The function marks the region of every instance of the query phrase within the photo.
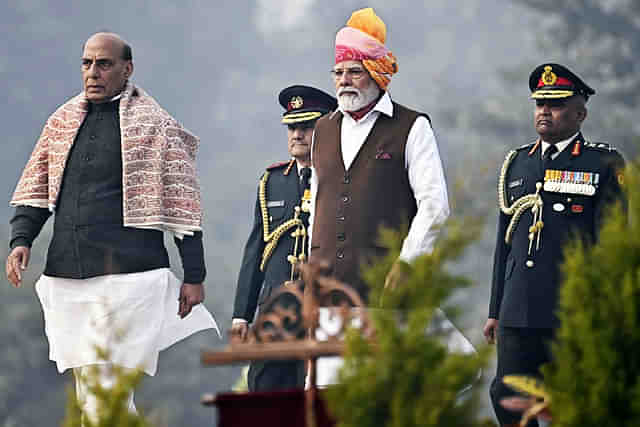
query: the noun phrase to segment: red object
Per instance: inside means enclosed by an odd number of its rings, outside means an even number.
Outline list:
[[[335,50],[335,64],[345,61],[361,61],[367,59],[371,59],[365,53],[355,48],[343,45],[336,45]]]
[[[577,140],[574,145],[572,152],[572,156],[576,156],[580,155],[580,150],[581,152],[580,145],[580,140]]]
[[[528,154],[528,156],[530,156],[534,154],[537,149],[540,145],[542,140],[538,139],[535,144],[531,149]]]
[[[291,162],[289,161],[285,161],[283,162],[279,162],[272,164],[265,169],[270,170],[277,168],[282,167],[289,164]]]
[[[373,109],[379,100],[379,98],[377,98],[377,99],[371,102],[371,103],[357,111],[348,111],[348,114],[356,121],[360,120],[363,117],[370,111]]]
[[[558,77],[556,81],[553,85],[555,87],[561,86],[565,86],[573,88],[574,87],[574,83],[568,79],[563,77]],[[546,86],[541,76],[539,80],[537,87],[538,88]]]
[[[571,211],[574,213],[582,213],[584,209],[584,207],[583,205],[579,205],[575,204],[571,206]]]
[[[216,396],[215,403],[218,409],[218,427],[305,427],[305,392],[301,390],[291,390],[289,391],[238,393],[221,393]],[[336,423],[328,414],[325,401],[322,397],[322,391],[318,391],[316,403],[316,419],[318,427],[335,427]]]

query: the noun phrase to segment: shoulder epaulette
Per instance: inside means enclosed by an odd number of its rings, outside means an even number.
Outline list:
[[[289,165],[290,161],[285,161],[283,162],[277,162],[267,167],[266,170],[270,171],[276,169],[285,167]]]
[[[538,141],[533,141],[533,142],[523,145],[517,148],[516,147],[516,151],[527,150],[532,148],[537,142]]]
[[[596,142],[584,141],[584,146],[587,148],[610,152],[612,151],[616,151],[616,148],[611,145],[607,143],[601,142]]]
[[[518,151],[528,150],[526,151],[528,151],[532,149],[538,142],[538,140],[536,140],[527,144],[522,145],[514,150]]]

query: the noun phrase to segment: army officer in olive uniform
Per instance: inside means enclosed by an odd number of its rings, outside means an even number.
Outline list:
[[[287,222],[296,218],[301,219],[305,232],[308,227],[308,205],[310,201],[309,181],[311,172],[310,165],[310,150],[313,131],[316,120],[337,107],[337,101],[332,96],[312,87],[298,85],[285,88],[279,95],[279,102],[286,109],[281,122],[287,125],[288,149],[292,160],[269,166],[260,180],[253,227],[246,245],[239,275],[235,300],[231,334],[233,341],[243,342],[246,338],[249,324],[253,319],[256,308],[266,301],[275,289],[292,279],[292,256],[302,259],[308,252],[308,244],[301,245],[309,239],[299,239],[296,252],[295,238],[291,236],[296,227],[289,227]],[[304,385],[304,366],[302,361],[268,361],[252,363],[249,370],[248,381],[250,391],[267,391],[300,387]],[[296,215],[296,207],[300,208]]]
[[[484,328],[484,335],[490,343],[498,341],[498,358],[497,373],[490,390],[493,405],[500,423],[506,425],[517,422],[521,414],[507,412],[499,403],[501,399],[514,393],[502,383],[502,376],[512,374],[539,375],[539,367],[550,360],[549,343],[558,324],[555,312],[559,285],[562,280],[559,269],[563,259],[563,246],[576,233],[588,242],[595,241],[608,205],[622,198],[621,188],[624,160],[610,144],[588,142],[580,132],[581,125],[587,116],[586,102],[595,91],[564,66],[547,62],[536,68],[530,76],[529,85],[535,102],[534,125],[539,137],[536,142],[509,152],[500,171],[498,187],[499,218],[489,315]],[[533,420],[528,426],[538,425]]]

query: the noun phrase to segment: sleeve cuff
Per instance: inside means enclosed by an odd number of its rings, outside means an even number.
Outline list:
[[[13,239],[10,243],[10,249],[12,250],[15,248],[20,246],[25,247],[31,248],[32,244],[27,238],[23,237],[18,237]]]
[[[196,272],[195,274],[185,271],[184,273],[184,277],[183,282],[185,283],[202,285],[204,281],[206,276],[206,272]]]

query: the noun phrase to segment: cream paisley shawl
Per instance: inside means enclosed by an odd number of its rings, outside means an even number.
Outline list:
[[[128,82],[121,98],[119,107],[123,169],[123,209],[124,227],[147,228],[170,231],[179,237],[201,230],[202,211],[199,184],[196,173],[196,156],[200,140],[168,114],[155,100],[139,87]],[[17,185],[10,204],[14,206],[28,206],[55,209],[66,162],[75,138],[88,110],[88,103],[83,92],[61,106],[48,120]]]

